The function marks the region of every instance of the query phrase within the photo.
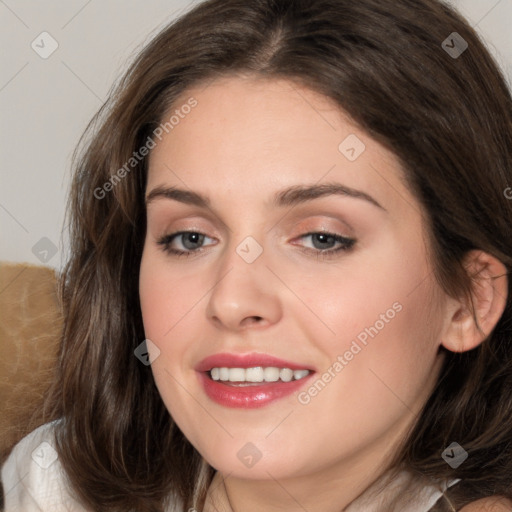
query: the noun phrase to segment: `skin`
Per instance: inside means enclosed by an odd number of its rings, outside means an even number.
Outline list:
[[[462,508],[460,512],[510,512],[512,509],[512,502],[503,498],[492,497],[479,500]]]
[[[396,157],[353,124],[344,113],[325,97],[291,82],[233,75],[187,91],[176,103],[174,108],[193,96],[199,104],[157,144],[150,154],[147,194],[157,187],[179,187],[209,196],[211,208],[201,208],[166,198],[156,198],[147,205],[147,232],[140,271],[140,298],[146,335],[161,352],[151,365],[155,381],[166,407],[188,439],[217,471],[204,510],[220,510],[267,511],[301,510],[329,512],[344,510],[385,471],[393,454],[431,392],[442,363],[441,344],[452,350],[466,350],[483,341],[459,302],[447,296],[435,282],[425,240],[424,210],[402,182],[402,171]],[[349,349],[352,341],[397,302],[403,307],[307,405],[299,403],[295,394],[254,410],[227,408],[208,399],[200,385],[193,367],[205,357],[220,352],[265,353],[313,367],[321,374]],[[331,195],[282,209],[270,205],[271,195],[286,187],[329,182],[337,182],[370,194],[383,208],[358,198]],[[506,295],[506,278],[483,288],[482,326],[489,330],[502,314]],[[307,233],[323,230],[357,239],[353,248],[319,260],[322,245]],[[158,241],[162,236],[186,230],[206,234],[202,245],[187,237],[176,237],[170,246],[185,251],[197,246],[203,253],[180,258],[165,252]],[[246,263],[235,250],[248,235],[255,238],[264,251],[253,263]],[[355,161],[349,161],[337,148],[352,133],[367,147]],[[261,452],[261,460],[248,469],[236,454],[249,441]],[[496,274],[504,270],[496,260],[481,252],[478,259]],[[339,247],[339,243],[323,244],[324,250]]]

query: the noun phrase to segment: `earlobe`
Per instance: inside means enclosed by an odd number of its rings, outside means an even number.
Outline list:
[[[448,325],[443,335],[441,344],[447,349],[453,352],[463,352],[475,348],[485,340],[495,327],[502,315],[506,306],[508,291],[507,269],[503,263],[493,256],[480,250],[471,250],[464,259],[464,267],[472,280],[471,287],[471,298],[474,309],[474,316],[471,310],[471,303],[467,303],[466,298],[448,300],[451,306],[447,312],[449,314]]]

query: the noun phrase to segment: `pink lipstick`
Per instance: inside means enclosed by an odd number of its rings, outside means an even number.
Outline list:
[[[293,393],[306,385],[316,371],[307,365],[288,361],[264,354],[255,353],[243,355],[237,354],[221,353],[205,358],[195,367],[202,387],[210,399],[223,406],[239,408],[252,408],[261,407]]]

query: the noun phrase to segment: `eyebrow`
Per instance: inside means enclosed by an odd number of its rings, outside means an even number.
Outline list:
[[[277,192],[273,197],[270,204],[275,207],[284,207],[293,206],[326,196],[335,195],[345,196],[354,198],[364,200],[387,212],[383,206],[370,195],[362,191],[337,183],[328,183],[326,184],[304,185],[296,185]],[[158,186],[151,191],[146,197],[146,205],[152,202],[156,199],[164,198],[203,208],[211,208],[211,202],[209,198],[196,192],[181,189],[174,187],[168,187]]]

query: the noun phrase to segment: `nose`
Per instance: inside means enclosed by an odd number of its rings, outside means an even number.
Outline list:
[[[217,277],[208,301],[206,313],[209,320],[215,324],[217,328],[233,331],[237,331],[252,327],[268,327],[278,322],[282,314],[281,302],[278,296],[279,282],[266,265],[265,251],[254,261],[249,263],[236,252],[235,248],[230,247],[227,251],[222,262],[218,269]]]

